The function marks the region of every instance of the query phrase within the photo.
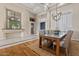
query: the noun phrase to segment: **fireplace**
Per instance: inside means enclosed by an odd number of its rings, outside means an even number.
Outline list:
[[[22,34],[23,30],[3,30],[3,31],[5,35],[6,39],[15,38],[21,38],[22,36]]]

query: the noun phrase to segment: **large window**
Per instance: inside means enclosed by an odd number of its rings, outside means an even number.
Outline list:
[[[60,20],[58,21],[58,25],[59,29],[65,31],[73,29],[72,28],[72,13],[70,12],[66,12],[68,13],[63,13]]]
[[[21,29],[21,13],[17,12],[12,10],[6,9],[6,29]]]

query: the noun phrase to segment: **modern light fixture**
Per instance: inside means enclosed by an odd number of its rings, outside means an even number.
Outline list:
[[[55,14],[52,14],[53,18],[53,20],[57,21],[56,22],[56,26],[55,30],[59,31],[57,30],[59,30],[58,22],[61,18],[62,12],[61,13],[58,9],[58,5],[60,4],[56,4],[56,10]]]
[[[61,6],[61,4],[57,3],[56,4],[56,10],[55,14],[52,14],[54,20],[56,21],[60,20],[62,14],[63,13],[58,10],[58,5]],[[46,3],[44,6],[45,11],[49,11],[49,3]]]
[[[56,21],[56,30],[58,30],[58,20],[62,19],[61,18],[62,12],[61,13],[58,9],[58,7],[62,5],[58,3],[56,3],[56,7],[55,11],[56,9],[55,14],[53,13],[51,17],[54,18],[52,19]],[[48,12],[49,12],[49,5],[51,4],[47,3],[43,6],[45,7],[45,11]],[[50,23],[49,22],[49,24],[50,24]],[[50,28],[50,25],[49,26]]]
[[[59,19],[60,20],[62,14],[63,13],[58,11],[58,6],[57,8],[58,4],[56,4],[56,10],[55,14],[52,14],[53,18],[54,21],[55,19],[56,23]]]

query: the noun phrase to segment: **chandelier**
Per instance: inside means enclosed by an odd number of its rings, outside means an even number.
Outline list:
[[[62,14],[63,13],[58,10],[58,5],[61,5],[58,3],[56,3],[56,7],[55,11],[56,9],[55,14],[52,14],[53,19],[56,21],[60,20]],[[46,12],[49,11],[49,7],[50,3],[46,3],[45,5],[44,3],[44,8]]]
[[[58,5],[57,3],[56,6],[56,10],[55,15],[53,14],[52,13],[53,19],[54,20],[57,22],[59,20],[60,20],[62,13],[63,12],[59,12],[57,7]]]
[[[56,23],[56,30],[60,29],[58,27],[58,20],[62,19],[61,18],[62,12],[61,13],[58,9],[59,5],[57,2],[56,4],[55,15],[54,12],[51,16],[53,19],[54,20],[56,21],[55,25]],[[50,5],[48,2],[47,4],[45,4],[44,8],[45,6],[45,12],[48,12],[46,13],[51,12],[48,10],[50,10],[49,6],[50,8],[49,4]],[[51,25],[51,20],[50,22],[49,25],[50,23],[49,28]]]

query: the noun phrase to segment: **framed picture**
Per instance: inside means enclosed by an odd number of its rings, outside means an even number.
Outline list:
[[[21,29],[21,13],[17,12],[12,10],[6,9],[6,29]]]

